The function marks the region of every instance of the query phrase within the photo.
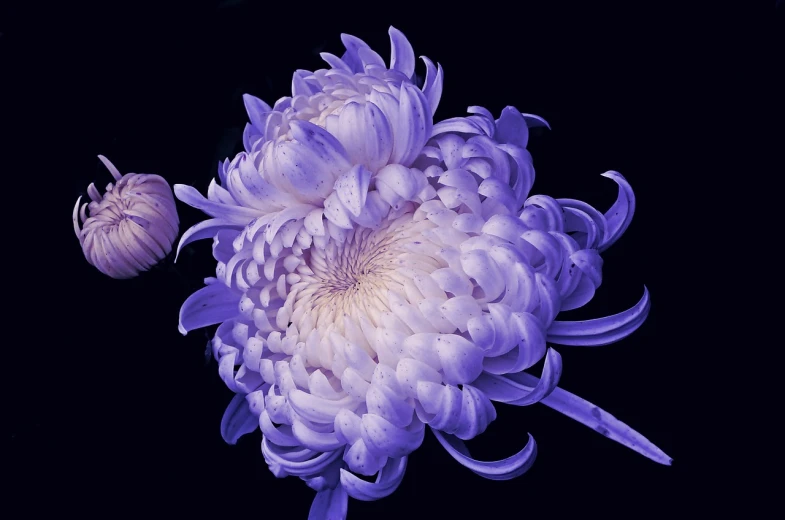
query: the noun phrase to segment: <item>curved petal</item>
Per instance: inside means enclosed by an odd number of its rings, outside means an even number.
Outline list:
[[[530,128],[545,127],[551,130],[551,128],[547,121],[543,118],[533,114],[523,113],[521,114],[526,122],[528,127]]]
[[[558,344],[576,346],[602,346],[618,341],[628,336],[638,329],[647,317],[651,306],[648,289],[644,286],[644,295],[636,305],[626,311],[607,317],[583,321],[553,321],[547,332],[547,341]]]
[[[174,187],[174,192],[178,199],[187,204],[193,207],[201,210],[208,215],[239,225],[244,226],[253,219],[262,215],[259,211],[253,210],[245,207],[228,205],[211,201],[202,196],[196,189],[189,185],[176,184]]]
[[[450,132],[482,135],[483,131],[475,122],[471,121],[464,117],[456,117],[454,118],[446,119],[434,125],[430,136],[434,136]],[[451,167],[448,163],[447,167]]]
[[[404,456],[399,458],[391,458],[379,472],[374,483],[369,482],[361,479],[345,469],[340,469],[340,476],[341,484],[348,494],[350,496],[355,499],[365,501],[374,501],[390,495],[398,488],[404,476],[407,464],[408,457]]]
[[[213,238],[221,229],[232,229],[241,230],[242,226],[220,218],[215,218],[203,221],[189,228],[182,236],[178,244],[175,259],[176,262],[183,247],[197,240],[208,238]]]
[[[442,67],[438,64],[434,66],[433,62],[425,56],[420,56],[426,65],[426,76],[422,91],[426,98],[431,111],[431,115],[434,115],[439,104],[443,89],[443,78],[444,76]]]
[[[404,74],[406,77],[411,78],[414,73],[415,67],[415,57],[413,49],[410,43],[401,31],[390,25],[388,32],[391,43],[391,52],[390,69],[396,70]]]
[[[608,248],[619,239],[626,230],[630,224],[634,214],[636,203],[634,194],[630,185],[622,175],[614,171],[608,171],[601,176],[614,180],[619,185],[619,193],[617,199],[610,209],[604,215],[607,222],[604,239],[598,249],[601,252]]]
[[[537,452],[536,442],[532,436],[528,434],[528,441],[522,450],[510,457],[499,461],[488,462],[475,460],[469,456],[468,450],[463,442],[451,435],[442,433],[437,430],[431,429],[439,442],[455,460],[475,473],[490,480],[508,480],[524,474],[533,465]]]
[[[244,394],[236,394],[227,407],[223,415],[220,428],[222,437],[227,444],[234,445],[241,436],[252,432],[259,426],[259,422],[257,418],[251,411],[249,407]]]
[[[178,330],[184,335],[191,330],[223,322],[234,317],[239,314],[238,306],[239,296],[229,288],[213,278],[213,282],[197,291],[187,298],[180,309]]]
[[[272,108],[262,100],[249,94],[243,94],[243,101],[251,123],[259,131],[264,128],[264,121],[263,116],[272,111]]]
[[[263,455],[268,465],[273,464],[277,464],[281,466],[287,474],[298,476],[307,476],[319,473],[337,458],[340,457],[342,450],[337,450],[330,452],[319,453],[308,449],[293,449],[283,448],[271,443],[265,438],[262,439],[262,449]]]
[[[553,392],[557,386],[562,372],[562,360],[558,352],[549,347],[546,357],[542,375],[534,389],[529,388],[519,382],[520,373],[499,376],[485,373],[473,385],[484,391],[490,399],[518,406],[527,406],[539,402]],[[522,390],[525,394],[521,395]]]

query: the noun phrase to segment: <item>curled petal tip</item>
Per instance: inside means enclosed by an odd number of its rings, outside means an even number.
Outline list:
[[[122,178],[122,174],[119,171],[105,156],[99,154],[97,156],[100,160],[110,172],[115,180],[118,181]]]

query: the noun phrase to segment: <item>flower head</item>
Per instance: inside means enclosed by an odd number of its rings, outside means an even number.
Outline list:
[[[649,312],[648,291],[636,306],[618,315],[581,322],[557,321],[557,313],[587,304],[602,281],[602,252],[627,229],[636,203],[628,182],[617,172],[604,173],[620,187],[618,201],[605,215],[583,202],[530,194],[535,175],[527,148],[528,128],[548,124],[542,119],[507,106],[497,120],[483,107],[470,107],[470,115],[432,124],[430,118],[441,89],[441,75],[431,65],[422,91],[412,84],[413,54],[403,35],[391,28],[393,54],[391,69],[358,38],[343,36],[347,50],[342,59],[323,54],[331,69],[293,75],[293,98],[284,98],[272,108],[249,96],[245,100],[251,122],[244,135],[246,151],[219,166],[220,186],[213,181],[206,200],[191,187],[175,185],[176,196],[213,216],[185,233],[179,247],[199,238],[212,238],[217,275],[182,304],[180,332],[219,323],[212,345],[222,379],[237,394],[224,415],[221,432],[229,443],[259,426],[263,434],[262,453],[275,476],[298,476],[318,492],[311,513],[319,518],[345,517],[347,496],[371,501],[393,493],[403,477],[408,455],[420,446],[427,425],[456,460],[480,475],[495,479],[515,478],[529,468],[537,452],[533,437],[517,455],[496,463],[472,460],[462,441],[479,436],[496,417],[493,401],[522,406],[542,402],[661,463],[671,460],[655,446],[602,410],[557,387],[562,365],[561,356],[547,344],[604,345],[636,331]],[[545,358],[541,378],[523,372]],[[356,475],[378,475],[374,483]]]
[[[158,175],[129,173],[122,176],[115,166],[101,154],[99,158],[111,173],[116,183],[107,185],[106,192],[103,197],[92,182],[87,190],[92,202],[83,204],[80,209],[81,195],[77,200],[72,216],[74,229],[87,261],[103,273],[113,278],[122,279],[132,278],[149,269],[169,254],[178,232],[179,221],[172,191],[167,181]],[[80,230],[79,219],[83,225]]]

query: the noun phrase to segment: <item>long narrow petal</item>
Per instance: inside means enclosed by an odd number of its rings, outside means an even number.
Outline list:
[[[243,101],[251,123],[260,132],[264,127],[264,121],[263,116],[272,111],[272,108],[262,100],[249,94],[243,94]]]
[[[617,199],[610,209],[605,214],[607,225],[605,232],[605,236],[603,241],[598,249],[601,252],[608,248],[619,239],[629,226],[634,214],[636,203],[634,193],[630,185],[622,175],[614,171],[609,171],[601,175],[615,181],[619,186],[619,193]]]
[[[426,98],[431,111],[431,115],[434,115],[439,104],[443,89],[443,78],[444,76],[442,67],[438,63],[435,67],[433,62],[425,56],[420,56],[426,65],[426,76],[422,91]]]
[[[390,69],[399,71],[409,78],[411,78],[415,69],[415,57],[413,49],[410,43],[401,31],[391,26],[388,31],[391,43],[391,54]]]
[[[482,477],[493,480],[508,480],[524,474],[533,464],[537,453],[537,446],[533,437],[528,433],[528,441],[524,448],[514,455],[502,460],[489,462],[479,461],[470,457],[468,450],[462,441],[451,435],[442,433],[437,430],[431,429],[437,439],[453,458],[461,464]]]
[[[602,318],[582,321],[553,321],[547,332],[547,341],[558,344],[576,346],[602,346],[618,341],[632,334],[645,321],[651,306],[648,289],[644,286],[644,294],[640,301],[633,307],[623,312]]]
[[[666,465],[670,465],[673,459],[639,433],[610,414],[587,401],[561,388],[556,388],[549,396],[543,399],[541,403],[570,417],[615,441],[635,451],[656,462]],[[534,388],[538,383],[538,378],[528,374],[520,374],[519,382]]]
[[[175,259],[176,262],[183,247],[197,240],[208,238],[212,238],[222,229],[232,229],[241,230],[242,226],[238,225],[226,220],[218,218],[214,218],[203,221],[191,227],[182,235],[177,248]]]
[[[232,206],[210,201],[203,196],[194,187],[177,183],[174,187],[174,192],[178,199],[191,206],[201,210],[210,216],[223,219],[230,222],[244,226],[250,221],[256,217],[261,216],[261,212],[240,206]]]

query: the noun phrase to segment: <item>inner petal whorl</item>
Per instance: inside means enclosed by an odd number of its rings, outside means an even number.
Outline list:
[[[413,222],[411,214],[407,214],[376,230],[361,228],[351,231],[343,244],[328,238],[321,248],[315,242],[312,248],[304,253],[304,262],[297,268],[301,279],[292,289],[299,289],[293,308],[292,321],[302,332],[305,319],[311,320],[316,316],[315,328],[324,330],[332,325],[337,333],[344,333],[344,318],[350,318],[356,325],[362,317],[375,327],[380,326],[382,314],[390,311],[389,291],[405,295],[406,278],[399,270],[413,269],[430,273],[444,264],[436,257],[440,247],[423,236],[423,232],[436,226],[428,220]]]

